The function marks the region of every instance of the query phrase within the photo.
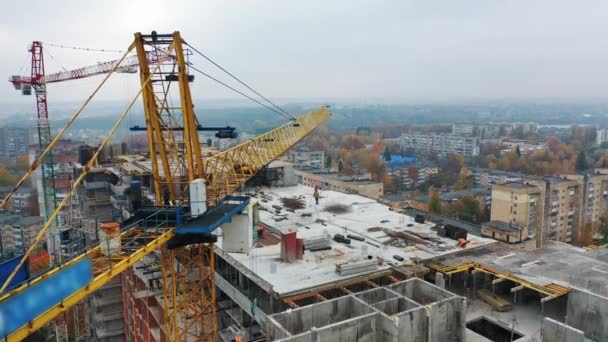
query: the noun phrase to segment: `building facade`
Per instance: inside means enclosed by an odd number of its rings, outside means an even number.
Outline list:
[[[544,192],[542,188],[532,185],[519,182],[509,182],[504,184],[497,184],[492,187],[492,194],[491,221],[500,221],[508,224],[521,226],[527,228],[529,236],[533,236],[542,228],[542,221]]]
[[[357,194],[371,198],[376,199],[384,195],[384,188],[383,183],[370,180],[369,175],[353,176],[345,176],[335,172],[327,172],[317,169],[310,169],[306,170],[294,170],[298,183],[311,187],[317,186],[322,190],[329,190],[352,194]]]
[[[495,184],[504,184],[510,182],[515,182],[522,181],[527,178],[527,175],[515,172],[511,172],[498,170],[484,168],[480,168],[473,167],[467,169],[473,177],[477,186],[485,187],[489,187]]]
[[[0,130],[0,161],[16,164],[19,157],[25,156],[27,158],[30,143],[32,136],[29,128],[1,127]]]
[[[314,151],[294,150],[290,150],[287,155],[288,159],[293,163],[294,167],[298,168],[307,167],[323,169],[325,160],[325,151]]]
[[[461,198],[467,196],[472,196],[480,203],[480,210],[489,211],[491,210],[492,202],[492,190],[489,188],[473,188],[471,189],[439,193],[438,194],[443,206],[447,206],[457,201]],[[412,201],[412,206],[417,209],[427,211],[429,211],[429,205],[431,196],[427,195],[416,196]]]
[[[463,156],[467,160],[468,160],[479,155],[478,137],[468,137],[451,134],[434,134],[412,133],[405,133],[401,135],[400,144],[402,149],[414,149],[417,153],[422,151],[427,152],[435,152],[439,158],[445,158],[450,154]]]

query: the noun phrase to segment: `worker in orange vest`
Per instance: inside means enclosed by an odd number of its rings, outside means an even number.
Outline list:
[[[261,225],[259,225],[257,229],[258,235],[258,237],[261,237],[263,235],[264,231],[264,227]]]
[[[466,247],[464,246],[469,243],[469,241],[463,238],[460,238],[456,241],[458,241],[458,246],[464,248],[462,247]]]
[[[234,341],[237,342],[243,342],[242,338],[240,337],[236,337]]]

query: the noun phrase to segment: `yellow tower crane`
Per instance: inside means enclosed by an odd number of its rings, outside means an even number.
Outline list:
[[[139,59],[141,88],[136,97],[131,101],[82,172],[74,181],[72,188],[45,224],[34,241],[7,277],[0,279],[0,338],[10,341],[19,341],[42,327],[150,253],[161,249],[165,341],[217,341],[215,301],[214,235],[210,232],[221,224],[225,218],[243,209],[248,199],[242,196],[230,196],[260,169],[278,157],[328,119],[331,114],[326,106],[297,118],[275,129],[208,158],[202,158],[198,133],[201,126],[195,114],[189,84],[193,79],[180,33],[160,34],[153,33],[149,35],[137,33],[125,56],[135,48]],[[34,277],[22,277],[23,270],[34,249],[45,239],[49,227],[59,212],[67,203],[92,168],[97,157],[108,142],[136,101],[140,94],[143,98],[156,204],[159,213],[175,212],[176,220],[163,219],[161,214],[155,215],[152,223],[144,219],[121,228],[117,252],[110,252],[109,241],[101,241],[96,245],[86,247],[74,257]],[[32,173],[90,101],[90,97],[41,154],[18,184],[22,183]],[[149,53],[158,54],[162,63],[150,66],[147,57]],[[173,88],[179,93],[179,104],[172,103],[170,95]],[[95,92],[106,82],[109,74]]]

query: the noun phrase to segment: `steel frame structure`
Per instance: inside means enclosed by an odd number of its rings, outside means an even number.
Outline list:
[[[182,45],[183,41],[178,31],[168,35],[144,35],[137,33],[129,51],[136,48],[141,72],[141,93],[143,97],[157,203],[161,201],[173,205],[188,204],[188,183],[202,177],[206,182],[208,208],[212,207],[236,190],[259,170],[282,154],[310,133],[332,115],[326,106],[302,116],[278,128],[209,158],[202,159],[197,129],[198,125],[193,109],[186,58]],[[169,223],[161,222],[152,227],[134,225],[126,228],[121,235],[121,252],[110,256],[104,255],[99,246],[88,246],[75,257],[14,289],[0,294],[1,303],[56,274],[63,268],[87,258],[91,259],[93,266],[93,278],[90,283],[55,305],[6,337],[6,341],[19,341],[62,314],[148,254],[162,248],[163,300],[166,335],[170,341],[217,340],[215,309],[215,257],[213,244],[199,244],[168,250],[164,246],[176,233]],[[51,220],[56,218],[59,211],[64,207],[93,165],[91,160],[84,168],[82,173],[74,182],[70,191],[50,216]],[[112,136],[135,102],[134,98],[94,154],[94,159]],[[179,84],[180,106],[172,106],[169,96],[170,83],[175,81]],[[147,56],[160,53],[167,55],[174,51],[175,58],[162,58],[154,69],[149,66]],[[0,292],[4,291],[32,251],[30,247],[19,264],[4,283]],[[48,220],[35,239],[36,244],[44,238],[50,225]],[[170,129],[182,124],[183,130]],[[31,167],[36,168],[38,160]],[[158,49],[161,44],[166,49]]]

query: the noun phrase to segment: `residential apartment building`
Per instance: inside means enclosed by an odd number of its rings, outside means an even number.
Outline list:
[[[500,137],[509,134],[513,126],[506,124],[485,124],[463,123],[456,123],[452,125],[452,134],[460,135],[473,136],[483,139],[499,138]]]
[[[357,194],[368,197],[376,200],[384,194],[384,188],[383,183],[370,180],[369,174],[354,176],[347,176],[334,172],[325,172],[319,169],[307,169],[303,170],[294,170],[298,183],[311,187],[318,186],[322,190],[329,190],[352,194]]]
[[[32,137],[31,132],[29,128],[4,127],[0,127],[0,161],[15,164],[20,156],[24,156],[27,158],[29,147]]]
[[[290,150],[287,154],[287,158],[293,163],[294,167],[299,168],[306,167],[324,169],[325,151],[296,150]]]
[[[2,251],[4,255],[9,255],[20,254],[32,244],[44,223],[44,218],[39,216],[26,216],[6,214],[0,219],[0,227],[2,242]],[[40,251],[42,246],[37,246],[33,253]]]
[[[608,217],[608,169],[598,169],[593,172],[586,172],[578,174],[563,176],[569,179],[577,181],[582,191],[580,200],[577,204],[580,208],[579,224],[581,228],[575,239],[581,244],[591,244],[593,238],[597,237],[601,217]]]
[[[414,149],[417,153],[422,151],[427,152],[435,152],[439,158],[445,158],[450,154],[463,156],[467,160],[479,155],[478,137],[468,137],[451,134],[436,134],[414,133],[405,133],[401,135],[400,142],[401,149]]]
[[[425,182],[433,175],[437,174],[440,168],[436,165],[431,163],[418,162],[414,164],[404,164],[393,166],[387,166],[386,173],[390,176],[395,184],[401,184],[401,189],[408,189],[416,187],[416,186]]]
[[[24,215],[30,215],[39,208],[37,208],[38,204],[36,198],[36,192],[34,189],[27,187],[18,189],[13,195],[12,198],[12,202],[13,210],[17,213]]]
[[[580,213],[581,185],[578,181],[556,177],[543,177],[520,182],[510,182],[503,184],[497,184],[492,187],[492,201],[491,220],[514,224],[527,228],[529,236],[536,238],[536,245],[540,246],[550,240],[570,243],[577,241],[577,237],[580,233],[580,226],[579,221]]]
[[[599,146],[600,145],[605,142],[608,142],[608,128],[601,128],[596,130],[596,142]]]
[[[474,176],[475,184],[482,187],[489,187],[495,184],[504,184],[510,182],[515,182],[522,181],[529,176],[521,173],[505,171],[483,168],[472,167],[468,169],[469,173]]]
[[[526,227],[530,236],[535,236],[536,232],[541,230],[542,224],[544,190],[540,187],[520,182],[509,182],[502,184],[497,184],[492,187],[492,192],[491,221],[501,221],[508,224]]]

